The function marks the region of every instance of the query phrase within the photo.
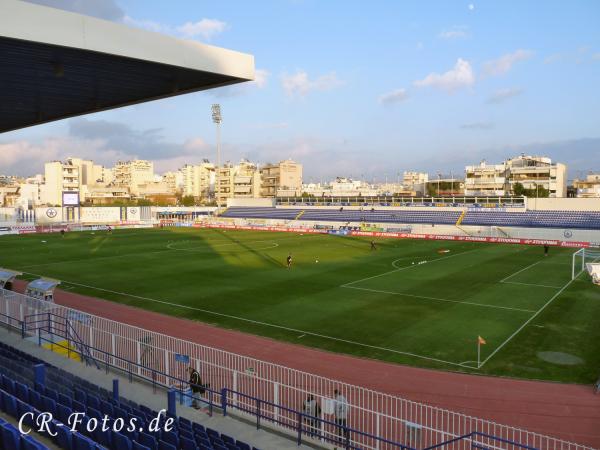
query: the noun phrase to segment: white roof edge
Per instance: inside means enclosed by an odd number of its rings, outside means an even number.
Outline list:
[[[0,0],[0,37],[12,38],[115,55],[229,76],[247,80],[254,80],[254,59],[252,55],[204,44],[194,41],[188,41],[157,33],[129,27],[124,25],[79,14],[17,0]]]

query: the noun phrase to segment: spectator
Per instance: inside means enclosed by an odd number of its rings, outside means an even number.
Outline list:
[[[338,437],[344,441],[344,442],[349,440],[349,432],[347,426],[348,409],[349,410],[347,399],[336,389],[334,392],[334,412],[335,422],[338,426]]]
[[[303,411],[308,417],[304,417],[304,421],[307,426],[310,433],[313,434],[317,433],[318,427],[318,418],[320,418],[321,412],[321,407],[312,394],[310,394],[304,402],[303,407]]]
[[[189,382],[192,393],[192,407],[196,409],[200,409],[199,399],[201,394],[203,394],[205,391],[200,375],[197,370],[190,366],[188,369],[189,375],[190,375]]]

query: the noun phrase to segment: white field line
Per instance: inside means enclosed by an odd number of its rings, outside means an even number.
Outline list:
[[[500,279],[500,283],[504,283],[505,282],[509,279],[527,270],[532,267],[536,266],[536,265],[541,263],[542,261],[540,260],[530,265],[525,267],[510,275],[501,280]]]
[[[349,282],[342,285],[339,287],[349,287],[354,284],[383,276],[388,274],[397,272],[421,266],[421,264],[413,264],[415,265],[406,266],[398,268],[388,271],[372,276]],[[447,259],[480,250],[480,248],[474,249],[435,259],[428,261],[428,263],[431,263]],[[397,261],[404,258],[400,258],[400,259],[393,261],[392,266]]]
[[[531,310],[495,305],[484,304],[473,302],[446,299],[442,298],[418,295],[398,292],[381,290],[365,288],[350,286],[343,286],[345,288],[354,289],[367,291],[377,293],[383,293],[387,294],[403,296],[420,299],[444,302],[448,302],[467,305],[490,308],[533,313],[535,312],[535,310]]]
[[[556,286],[539,284],[527,283],[520,282],[506,281],[500,281],[500,283],[507,284],[523,285],[528,286],[540,287],[556,289],[560,289],[562,287],[560,286]]]
[[[204,313],[237,320],[255,324],[284,330],[299,334],[303,334],[320,338],[373,349],[399,354],[456,366],[462,366],[458,363],[440,359],[397,350],[363,343],[359,342],[298,329],[270,323],[217,312],[201,308],[171,302],[107,289],[79,283],[62,280],[64,284],[69,284],[100,291],[116,294],[139,300],[167,305],[189,310],[199,311]],[[41,275],[28,272],[23,272],[32,275],[37,276]]]
[[[509,342],[534,319],[564,291],[564,290],[575,280],[571,279],[557,292],[536,312],[527,320],[512,334],[502,343],[486,358],[481,362],[478,368],[482,367],[500,350]]]

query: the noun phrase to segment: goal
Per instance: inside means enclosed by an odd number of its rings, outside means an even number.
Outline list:
[[[572,279],[576,278],[583,272],[587,270],[589,274],[593,277],[598,274],[598,266],[600,266],[600,249],[582,248],[573,254],[572,259]]]

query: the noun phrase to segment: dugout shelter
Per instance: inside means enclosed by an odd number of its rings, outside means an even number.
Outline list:
[[[0,289],[12,290],[14,279],[15,281],[16,277],[22,275],[22,273],[2,268],[0,268]]]
[[[48,301],[54,303],[54,292],[56,288],[61,282],[57,280],[46,278],[41,278],[33,281],[28,284],[26,288],[26,295],[42,300]]]

